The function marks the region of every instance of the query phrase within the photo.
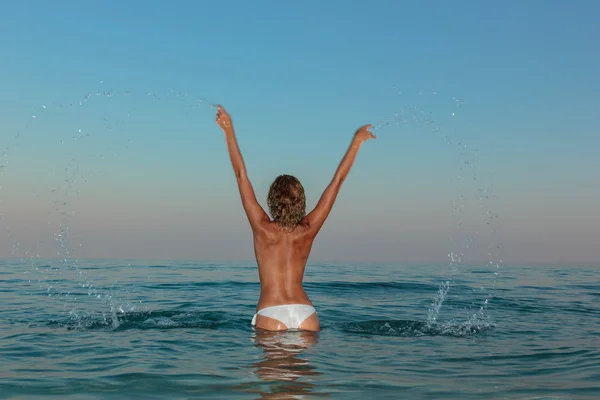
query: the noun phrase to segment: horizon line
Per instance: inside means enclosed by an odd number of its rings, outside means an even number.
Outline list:
[[[97,262],[118,261],[124,262],[131,261],[138,263],[144,262],[156,264],[175,262],[200,263],[247,264],[257,264],[256,259],[223,259],[179,258],[154,258],[132,257],[84,257],[80,258],[70,258],[66,262],[70,264],[93,261]],[[557,266],[600,266],[600,260],[594,261],[577,261],[555,260],[526,261],[494,262],[490,264],[490,260],[475,260],[457,264],[458,267],[463,266],[476,266],[482,264],[493,266],[499,264],[501,268],[505,266],[510,267]],[[434,260],[376,260],[371,261],[361,260],[325,259],[309,260],[305,266],[317,266],[321,264],[331,264],[340,265],[347,264],[398,264],[405,265],[409,264],[418,265],[451,265],[450,261]],[[66,261],[64,257],[6,256],[0,256],[0,261],[18,260],[22,262],[31,261],[57,261],[61,262]]]

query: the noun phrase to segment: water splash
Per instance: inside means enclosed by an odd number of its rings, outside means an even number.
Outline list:
[[[53,243],[55,259],[47,260],[40,257],[38,248],[43,247],[46,238],[27,246],[11,226],[0,208],[0,226],[4,235],[12,242],[12,254],[28,264],[30,269],[23,271],[29,282],[36,282],[45,295],[63,303],[63,308],[73,320],[85,320],[94,304],[104,309],[108,307],[107,318],[116,329],[119,324],[119,315],[136,310],[140,302],[126,301],[107,287],[97,287],[86,269],[80,267],[77,255],[78,251],[83,245],[72,232],[73,223],[77,218],[77,200],[94,179],[103,176],[102,172],[95,174],[84,167],[99,159],[107,165],[125,153],[133,143],[130,116],[138,110],[123,103],[133,95],[130,90],[113,90],[102,81],[100,90],[90,91],[74,101],[60,101],[46,102],[32,111],[30,117],[3,150],[0,168],[0,206],[6,208],[5,200],[11,193],[2,190],[7,185],[6,176],[7,170],[18,176],[18,166],[11,162],[11,155],[29,139],[35,143],[47,143],[55,152],[56,165],[48,166],[46,182],[52,182],[52,188],[37,187],[32,196],[37,202],[48,200],[39,209],[48,208],[46,229]],[[169,97],[181,100],[180,106],[188,114],[203,108],[213,109],[216,105],[199,96],[173,89],[166,92],[144,92],[143,97],[156,101]],[[117,140],[104,140],[107,132],[118,132]],[[76,281],[78,287],[65,286],[67,281]],[[98,119],[98,113],[103,115],[95,125],[89,121]],[[82,289],[87,293],[86,299],[78,292]],[[87,111],[93,102],[92,112]],[[134,294],[133,288],[127,295]]]
[[[463,114],[465,101],[453,95],[440,109],[446,114],[441,118],[423,107],[406,103],[391,116],[374,126],[373,131],[380,131],[402,125],[405,130],[413,130],[416,126],[425,127],[435,136],[445,141],[453,150],[458,168],[458,174],[455,178],[456,198],[451,204],[452,216],[455,221],[455,231],[451,241],[454,250],[448,254],[448,277],[441,283],[437,292],[434,296],[428,311],[427,322],[431,326],[437,323],[443,306],[466,259],[473,254],[485,235],[484,231],[491,235],[487,246],[485,266],[492,271],[492,279],[488,288],[479,289],[487,292],[476,311],[466,310],[469,315],[466,319],[471,323],[488,320],[486,313],[502,266],[500,236],[497,226],[499,221],[498,213],[494,211],[490,203],[497,198],[492,191],[492,184],[483,180],[490,177],[478,173],[478,151],[457,136],[454,122],[458,116]],[[442,98],[437,91],[433,91],[430,98],[422,92],[418,92],[417,103],[430,99],[430,106]],[[479,213],[479,226],[468,228],[469,213]],[[468,201],[475,197],[477,204],[467,208]],[[401,91],[394,87],[400,97],[405,97]]]

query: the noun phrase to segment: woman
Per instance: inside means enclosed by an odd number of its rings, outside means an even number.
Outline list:
[[[305,196],[303,187],[295,177],[288,175],[278,176],[270,187],[268,198],[268,205],[272,220],[258,203],[248,177],[241,153],[239,149],[231,119],[223,107],[218,106],[217,123],[225,133],[229,153],[240,192],[242,203],[253,232],[255,254],[258,266],[261,290],[256,312],[251,323],[257,328],[273,331],[292,329],[319,331],[320,325],[318,316],[302,285],[305,267],[314,240],[330,212],[342,184],[350,170],[362,143],[376,137],[369,131],[370,125],[364,125],[356,131],[349,147],[332,180],[325,190],[313,211],[306,215],[305,210]]]

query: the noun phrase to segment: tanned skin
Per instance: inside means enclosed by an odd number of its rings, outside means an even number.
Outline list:
[[[341,187],[351,168],[362,144],[366,141],[376,137],[369,131],[370,125],[364,125],[357,130],[346,153],[338,167],[332,180],[328,185],[314,209],[290,232],[283,232],[258,203],[247,173],[237,141],[231,118],[224,108],[219,105],[216,117],[216,122],[224,132],[228,149],[241,197],[242,203],[253,233],[255,256],[257,260],[261,291],[257,306],[257,310],[272,306],[290,304],[313,305],[304,290],[302,282],[306,264],[315,238],[329,214]],[[275,319],[257,314],[255,328],[273,331],[286,330],[288,326]],[[312,331],[320,331],[319,317],[314,313],[303,322],[298,329]]]

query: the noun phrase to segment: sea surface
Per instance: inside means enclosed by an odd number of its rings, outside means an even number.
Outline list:
[[[259,293],[255,263],[230,263],[130,261],[8,260],[0,261],[0,399],[63,399],[291,399],[310,398],[355,399],[600,399],[600,275],[598,266],[503,266],[499,270],[482,265],[460,266],[454,273],[446,265],[391,264],[324,264],[308,266],[304,285],[321,318],[322,332],[258,333],[250,324]],[[451,286],[445,296],[439,296],[446,282]]]

